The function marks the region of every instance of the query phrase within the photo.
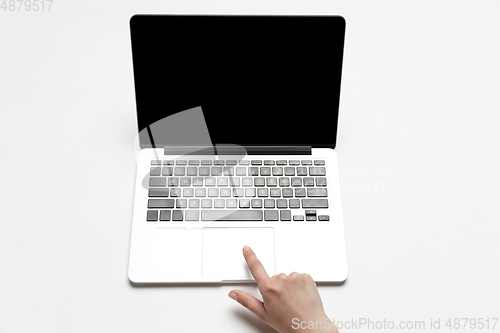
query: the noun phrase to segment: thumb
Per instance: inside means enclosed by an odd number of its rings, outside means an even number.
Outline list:
[[[260,318],[261,320],[265,321],[266,313],[267,315],[264,305],[264,303],[248,293],[240,290],[232,290],[228,296],[236,301],[245,307]]]

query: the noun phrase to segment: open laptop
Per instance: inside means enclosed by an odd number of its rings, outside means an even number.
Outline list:
[[[198,283],[251,282],[253,278],[246,267],[242,253],[244,244],[252,247],[270,276],[280,273],[308,273],[318,282],[342,282],[348,277],[337,157],[335,151],[345,28],[345,20],[339,16],[163,15],[134,15],[130,23],[140,149],[138,160],[128,277],[133,283]]]

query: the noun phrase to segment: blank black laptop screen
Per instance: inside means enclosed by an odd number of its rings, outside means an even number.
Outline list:
[[[175,113],[201,105],[213,144],[266,145],[309,145],[315,147],[335,147],[337,127],[345,28],[345,20],[340,16],[203,16],[137,15],[131,18],[131,36],[136,97],[139,131],[156,121]],[[156,142],[157,147],[163,144]]]

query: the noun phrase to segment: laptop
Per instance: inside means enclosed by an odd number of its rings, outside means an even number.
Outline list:
[[[130,21],[132,52],[140,150],[138,157],[128,276],[132,283],[229,283],[254,281],[244,261],[242,249],[245,244],[253,249],[269,275],[296,272],[310,274],[316,282],[343,282],[348,275],[337,156],[335,151],[345,29],[345,20],[339,16],[217,15],[134,15]]]

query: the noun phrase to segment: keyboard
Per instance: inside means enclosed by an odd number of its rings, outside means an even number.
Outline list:
[[[328,197],[325,159],[313,160],[151,160],[149,178],[147,222],[242,221],[246,222],[259,221],[283,222],[292,221],[314,221],[325,222],[330,220],[329,215],[317,213],[320,209],[328,209]]]

